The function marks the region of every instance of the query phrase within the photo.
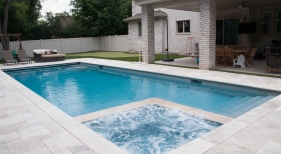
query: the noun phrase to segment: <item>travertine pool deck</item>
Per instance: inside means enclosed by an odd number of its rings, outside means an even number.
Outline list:
[[[126,152],[83,125],[79,121],[74,118],[69,116],[38,95],[21,84],[0,70],[0,153],[32,153],[36,154],[53,153],[79,153],[114,154],[125,154]],[[224,125],[196,139],[191,142],[172,151],[168,154],[206,153],[281,153],[281,94],[273,99],[242,115],[225,123]],[[25,65],[0,66],[0,69],[6,69],[66,63],[73,62],[83,62],[107,66],[119,67],[129,69],[173,75],[225,83],[277,91],[281,92],[281,79],[277,78],[263,77],[212,71],[200,70],[167,66],[148,64],[142,64],[127,62],[108,60],[84,58],[86,59],[79,59],[67,60],[62,62],[23,64]]]
[[[119,112],[129,111],[130,110],[141,107],[151,104],[157,104],[157,105],[172,109],[178,109],[182,111],[184,113],[194,115],[203,115],[206,119],[218,122],[224,124],[232,120],[232,118],[217,114],[198,109],[171,102],[167,101],[157,98],[150,98],[142,101],[131,103],[119,106],[108,109],[95,112],[79,116],[78,116],[74,118],[80,122],[84,122],[103,117],[104,115],[108,115],[115,114]]]

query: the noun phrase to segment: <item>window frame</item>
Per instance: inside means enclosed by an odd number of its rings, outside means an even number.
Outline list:
[[[238,38],[237,37],[238,40],[236,45],[226,44],[225,43],[225,35],[226,31],[225,28],[226,24],[225,26],[225,20],[235,19],[240,21],[238,22],[242,22],[241,21],[240,17],[236,16],[234,16],[232,17],[218,18],[216,18],[216,22],[218,20],[222,20],[223,22],[223,31],[222,42],[224,43],[220,44],[216,44],[216,46],[235,46],[239,45],[240,40],[240,36],[238,32],[237,36]]]
[[[271,25],[272,13],[272,9],[268,9],[264,10],[261,10],[261,34],[270,34],[271,32]],[[267,23],[264,23],[264,18],[263,17],[264,13],[267,13],[265,12],[269,13],[270,11],[270,18],[269,27],[269,31],[268,32],[264,32],[263,29],[263,25]]]
[[[191,20],[180,20],[176,21],[176,34],[190,34],[191,32]],[[184,23],[185,22],[189,22],[189,32],[185,32]],[[179,32],[179,23],[182,22],[183,30],[183,32]]]
[[[138,22],[138,37],[142,37],[142,22],[140,22],[142,21]]]
[[[281,8],[277,8],[275,12],[275,23],[274,32],[277,34],[281,34],[281,30],[280,32],[277,31],[278,23],[279,19],[280,21],[280,25],[278,26],[281,26],[281,15],[280,16],[278,19],[278,14],[280,11],[280,15],[281,13]]]

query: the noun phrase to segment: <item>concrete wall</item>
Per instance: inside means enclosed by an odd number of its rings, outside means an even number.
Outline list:
[[[26,52],[28,56],[33,56],[33,50],[36,49],[57,49],[58,53],[73,53],[80,52],[95,51],[99,50],[104,51],[128,51],[128,38],[127,34],[122,36],[113,36],[97,37],[79,38],[57,39],[40,40],[22,41],[22,45]],[[10,42],[10,50],[18,50],[19,48],[19,43],[20,42],[16,41],[14,42]],[[3,50],[2,45],[1,43],[0,45],[0,54],[1,54]],[[0,58],[2,58],[2,55],[0,55]]]

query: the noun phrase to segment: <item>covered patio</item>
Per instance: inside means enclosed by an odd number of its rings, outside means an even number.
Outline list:
[[[281,72],[274,71],[268,72],[265,75],[265,60],[261,59],[254,59],[253,62],[256,65],[253,67],[244,67],[246,68],[233,67],[229,65],[225,66],[216,66],[210,69],[213,70],[217,71],[230,72],[244,74],[258,75],[261,76],[280,77],[281,77]],[[199,65],[196,62],[196,58],[188,57],[184,58],[180,58],[176,59],[175,60],[174,62],[170,62],[156,61],[155,63],[157,64],[174,66],[191,68],[198,69],[199,69]]]
[[[225,20],[235,18],[239,22],[254,22],[257,26],[257,32],[254,34],[237,34],[236,47],[246,47],[249,51],[253,48],[258,48],[257,54],[264,54],[265,50],[265,46],[270,46],[272,40],[281,40],[279,29],[281,25],[279,21],[279,13],[281,6],[281,0],[267,0],[266,2],[262,0],[249,0],[244,2],[239,0],[228,0],[227,2],[224,0],[179,0],[175,1],[171,0],[135,0],[135,3],[141,7],[142,11],[142,28],[143,34],[142,39],[144,43],[143,58],[143,62],[148,63],[154,63],[154,50],[155,46],[154,37],[154,20],[153,13],[154,9],[163,8],[200,12],[200,38],[199,45],[200,53],[199,51],[200,63],[196,66],[196,63],[190,62],[195,59],[186,58],[189,67],[198,67],[200,69],[207,70],[214,69],[236,71],[260,74],[264,74],[265,66],[264,57],[255,60],[255,65],[257,66],[243,69],[228,67],[215,66],[216,47],[228,46],[234,44],[226,44],[229,42],[225,40],[226,35],[222,37],[222,44],[217,40],[218,36],[217,32],[219,27],[215,27],[218,23],[218,19],[222,20],[223,26],[225,26]],[[180,59],[168,65],[184,65],[185,61],[184,59]],[[272,73],[278,76],[281,74]],[[225,32],[223,28],[223,36]],[[165,63],[163,62],[155,62],[158,63]]]

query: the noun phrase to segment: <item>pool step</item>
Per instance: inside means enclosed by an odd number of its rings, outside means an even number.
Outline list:
[[[238,116],[243,114],[258,106],[271,99],[275,97],[274,96],[270,96],[264,97],[259,96],[255,97],[251,100],[247,102],[244,103],[246,104],[243,104],[239,105],[234,108],[234,112],[236,109],[236,112],[231,113],[230,116],[233,117],[238,117]]]
[[[248,101],[252,99],[253,99],[253,97],[247,96],[243,98],[239,97],[236,97],[240,99],[236,100],[238,99],[233,99],[225,103],[230,105],[225,105],[225,107],[221,108],[221,114],[229,116],[228,115],[228,114],[234,111],[236,111],[232,109],[241,104],[243,104]]]
[[[251,99],[243,103],[236,106],[231,109],[231,112],[229,112],[230,116],[234,118],[252,109],[250,106],[255,106],[256,103],[264,98],[265,97],[257,96],[255,97],[254,97]]]

